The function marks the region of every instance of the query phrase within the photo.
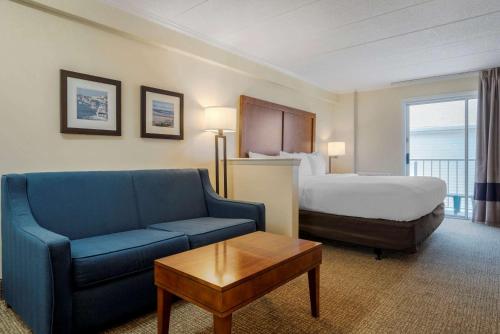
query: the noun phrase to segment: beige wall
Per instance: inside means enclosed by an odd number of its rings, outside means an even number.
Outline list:
[[[382,172],[400,175],[404,175],[404,138],[405,132],[403,102],[408,99],[422,97],[428,97],[473,91],[477,90],[477,77],[472,75],[459,79],[437,81],[363,92],[359,92],[357,101],[358,105],[357,120],[357,172]],[[348,153],[350,147],[354,147],[354,132],[347,132],[340,135],[338,128],[349,128],[354,122],[354,103],[353,94],[344,94],[338,97],[334,118],[340,122],[335,122],[335,136],[339,135],[339,140],[346,139]],[[347,156],[339,160],[341,171],[349,170],[354,162],[354,156]]]
[[[40,10],[8,1],[0,1],[0,174],[36,171],[139,169],[187,167],[211,167],[213,163],[213,134],[203,131],[203,106],[215,105],[236,106],[240,93],[317,113],[317,147],[325,152],[326,142],[331,136],[335,96],[299,81],[226,53],[228,64],[221,63],[225,56],[221,51],[177,35],[172,41],[176,48],[164,47],[168,40],[162,40],[157,43],[148,36],[140,38],[95,25],[82,19]],[[122,81],[122,137],[117,137],[59,134],[59,69],[64,69],[116,79]],[[185,141],[140,139],[139,119],[140,84],[184,93]],[[101,10],[96,15],[101,21],[106,8],[93,1],[52,1],[45,1],[50,5],[83,6]],[[161,37],[161,28],[145,21],[126,16],[129,30],[136,26],[137,31],[154,31]],[[216,61],[180,51],[181,47],[192,48],[194,43],[204,55],[216,54]],[[229,135],[229,156],[235,156],[234,135]],[[123,21],[123,16],[116,14],[109,15],[110,24]],[[172,32],[164,30],[167,37]]]
[[[338,97],[333,118],[333,130],[332,141],[344,141],[346,144],[346,155],[336,158],[332,158],[332,168],[334,173],[349,173],[354,171],[354,155],[355,151],[354,138],[355,127],[354,112],[354,93],[343,94]]]

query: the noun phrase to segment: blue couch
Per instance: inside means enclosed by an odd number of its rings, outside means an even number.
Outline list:
[[[2,250],[4,295],[6,301],[35,333],[58,333],[87,332],[150,310],[155,306],[156,291],[153,279],[153,263],[155,259],[255,231],[265,229],[264,205],[226,200],[212,191],[207,170],[186,169],[178,170],[37,173],[7,175],[2,177]]]

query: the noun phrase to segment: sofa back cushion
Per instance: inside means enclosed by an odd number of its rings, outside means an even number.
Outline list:
[[[160,170],[138,171],[133,172],[133,178],[137,199],[140,224],[143,227],[153,224],[165,222],[203,217],[208,215],[199,171],[195,169],[174,169],[170,170]]]
[[[125,231],[139,228],[138,215],[131,172],[125,171],[104,171],[100,172],[70,172],[48,173],[34,173],[26,174],[28,198],[33,215],[40,225],[52,231],[66,236],[71,239],[78,239],[98,235]]]

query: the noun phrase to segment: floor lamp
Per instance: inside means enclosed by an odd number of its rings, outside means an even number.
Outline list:
[[[332,173],[332,163],[331,158],[337,158],[338,156],[342,156],[346,154],[345,147],[345,142],[328,142],[328,146],[329,166],[329,173]]]
[[[225,133],[231,132],[235,132],[236,126],[236,109],[228,107],[207,107],[205,110],[205,127],[206,131],[215,132],[215,172],[216,192],[220,195],[219,189],[220,183],[219,172],[219,164],[220,160],[219,153],[219,142],[222,138],[223,150],[222,154],[223,166],[223,193],[225,198],[227,198],[227,139]]]

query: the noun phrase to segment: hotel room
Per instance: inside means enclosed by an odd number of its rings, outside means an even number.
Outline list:
[[[246,0],[1,0],[0,7],[0,147],[1,202],[0,333],[500,333],[500,1],[496,0]]]

